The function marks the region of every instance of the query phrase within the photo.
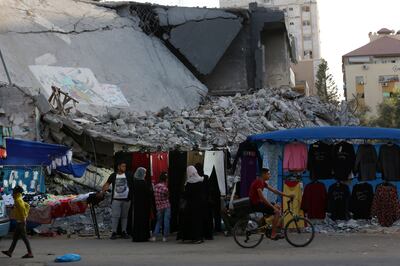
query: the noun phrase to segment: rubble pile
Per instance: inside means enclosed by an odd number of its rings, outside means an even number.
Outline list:
[[[65,123],[53,114],[47,114],[44,120],[50,124],[57,124],[62,123],[68,127],[72,127],[74,131],[82,131],[94,137],[115,143],[122,143],[134,145],[149,150],[160,148],[167,150],[177,149],[186,150],[195,147],[199,149],[209,149],[217,147],[231,147],[233,150],[250,135],[288,128],[339,125],[358,125],[359,121],[349,110],[345,103],[337,106],[321,102],[318,97],[306,97],[288,88],[280,89],[262,89],[252,94],[229,97],[206,97],[197,109],[178,111],[173,111],[168,108],[161,109],[159,113],[149,112],[141,114],[112,109],[105,115],[95,117],[78,112],[71,116],[69,123]],[[49,127],[51,131],[55,127]],[[61,135],[60,140],[65,139]]]

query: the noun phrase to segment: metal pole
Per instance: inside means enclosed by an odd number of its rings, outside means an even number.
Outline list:
[[[0,58],[2,62],[4,69],[8,79],[8,81],[10,85],[12,84],[10,76],[5,62],[4,58],[2,54],[1,49],[0,50]]]

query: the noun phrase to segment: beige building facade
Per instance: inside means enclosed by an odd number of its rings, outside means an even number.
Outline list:
[[[400,91],[400,84],[399,80],[400,72],[400,34],[384,32],[385,28],[377,32],[369,35],[371,42],[366,45],[355,50],[343,56],[343,68],[345,87],[345,92],[346,100],[349,101],[356,99],[360,105],[368,106],[371,111],[368,115],[377,115],[378,106],[383,100],[393,97],[395,93]]]

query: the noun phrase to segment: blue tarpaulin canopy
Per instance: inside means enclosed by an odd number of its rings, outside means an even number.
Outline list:
[[[388,140],[400,140],[400,129],[386,128],[357,127],[339,127],[334,126],[330,127],[318,127],[300,128],[283,130],[250,136],[246,139],[253,142],[277,141],[278,142],[287,142],[297,140],[313,140],[336,139],[365,139]]]
[[[0,159],[0,165],[25,166],[47,166],[51,164],[54,159],[59,158],[65,156],[70,149],[69,147],[61,145],[50,144],[39,142],[7,138],[6,143],[7,159]],[[84,163],[82,164],[69,164],[65,166],[58,166],[57,170],[64,173],[73,175],[75,177],[82,177],[85,172],[88,163]]]

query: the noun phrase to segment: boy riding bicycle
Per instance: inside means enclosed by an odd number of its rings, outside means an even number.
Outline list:
[[[293,199],[294,195],[285,194],[268,185],[268,181],[271,177],[269,169],[263,168],[261,172],[261,178],[258,178],[251,184],[249,194],[250,201],[251,207],[254,212],[260,212],[267,215],[273,215],[274,217],[272,224],[271,240],[277,240],[283,237],[277,234],[277,230],[280,220],[281,213],[281,209],[279,205],[272,204],[266,199],[263,193],[264,187],[270,191],[275,194]]]

